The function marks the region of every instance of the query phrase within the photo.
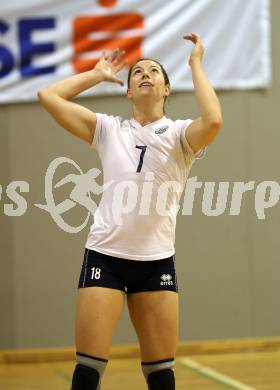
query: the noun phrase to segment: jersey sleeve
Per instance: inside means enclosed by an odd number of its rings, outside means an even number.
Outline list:
[[[188,129],[189,125],[194,121],[190,119],[186,119],[188,120],[179,120],[175,122],[177,122],[178,130],[178,134],[181,145],[183,149],[187,154],[189,158],[193,160],[198,159],[200,159],[204,157],[206,152],[206,147],[195,152],[192,149],[187,140],[186,136]]]
[[[109,115],[100,113],[96,113],[96,126],[93,139],[91,146],[93,148],[97,150],[98,151],[102,151],[105,147],[108,141],[107,141],[109,136],[111,132],[116,131],[119,125],[119,119],[120,118]]]

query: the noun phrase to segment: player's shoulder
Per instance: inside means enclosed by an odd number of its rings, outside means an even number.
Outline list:
[[[106,113],[96,113],[97,118],[97,122],[106,126],[106,125],[112,127],[121,127],[125,121],[125,119],[120,116]]]
[[[115,120],[120,122],[123,121],[123,118],[120,116],[106,113],[98,112],[95,114],[101,118]]]
[[[188,127],[191,124],[193,120],[191,119],[176,119],[166,118],[166,126],[167,124],[170,128],[172,127],[177,134],[180,135],[182,131]]]
[[[189,118],[187,119],[175,119],[167,118],[165,119],[169,121],[169,122],[175,126],[178,126],[187,124],[192,122],[193,120]]]

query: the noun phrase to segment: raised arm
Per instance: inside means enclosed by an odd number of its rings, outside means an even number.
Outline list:
[[[68,78],[53,84],[39,91],[38,96],[40,104],[49,112],[59,125],[71,133],[91,144],[93,138],[96,125],[96,114],[84,107],[76,103],[69,101],[80,93],[94,86],[103,81],[117,83],[123,86],[123,82],[117,77],[117,73],[122,69],[125,64],[124,57],[124,52],[116,49],[109,56],[104,54],[93,70],[74,75]]]
[[[222,125],[222,118],[221,107],[218,98],[205,73],[202,66],[202,59],[204,52],[204,47],[202,46],[200,36],[197,34],[191,34],[184,36],[184,38],[193,42],[195,46],[192,50],[189,60],[189,64],[191,68],[196,100],[201,116],[194,120],[186,132],[186,137],[189,144],[195,152],[205,147],[212,142],[218,133]]]

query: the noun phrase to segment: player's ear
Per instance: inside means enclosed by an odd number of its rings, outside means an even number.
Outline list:
[[[132,98],[132,94],[130,88],[128,88],[127,91],[127,96],[130,101]]]
[[[170,95],[171,91],[171,88],[169,84],[165,85],[165,92],[164,96],[166,96],[166,97]]]

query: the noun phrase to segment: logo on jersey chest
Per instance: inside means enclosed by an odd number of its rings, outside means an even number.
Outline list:
[[[160,128],[156,130],[155,129],[155,134],[161,134],[167,131],[169,127],[170,126],[164,126]]]

